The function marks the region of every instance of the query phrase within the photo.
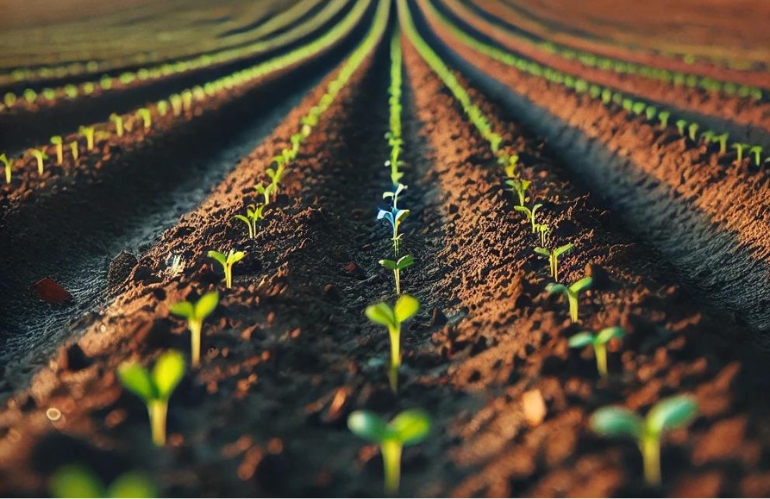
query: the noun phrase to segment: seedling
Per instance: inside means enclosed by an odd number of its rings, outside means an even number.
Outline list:
[[[123,117],[115,113],[112,113],[109,118],[109,119],[115,123],[116,129],[116,133],[118,137],[122,137],[124,133]]]
[[[574,244],[570,243],[560,247],[550,250],[540,247],[535,248],[534,251],[539,254],[548,257],[549,263],[550,275],[554,278],[554,282],[558,282],[558,258],[562,255],[570,251],[574,248]]]
[[[761,160],[760,156],[763,150],[764,149],[760,146],[754,146],[749,149],[749,153],[753,154],[754,156],[754,160],[757,167],[761,166]]]
[[[279,184],[284,170],[284,165],[289,162],[294,158],[294,154],[287,150],[283,150],[283,161],[278,163],[276,169],[271,168],[267,168],[266,171],[267,176],[271,179],[271,183],[269,187],[271,188],[273,197],[277,197]]]
[[[727,141],[729,138],[729,134],[726,132],[721,134],[713,136],[712,141],[714,142],[718,142],[720,146],[720,151],[719,149],[720,154],[725,154],[727,147]]]
[[[150,498],[157,497],[157,491],[155,486],[147,476],[139,472],[128,472],[119,476],[107,487],[92,470],[82,465],[71,464],[60,467],[52,476],[48,486],[51,497],[66,498],[99,498],[103,497],[116,498],[134,497],[139,498]]]
[[[684,136],[685,134],[684,129],[687,124],[687,120],[681,119],[676,121],[676,126],[678,131],[680,135]]]
[[[668,121],[670,117],[670,112],[668,111],[660,111],[662,112],[658,113],[658,118],[663,129],[667,128],[668,124]]]
[[[247,216],[237,214],[232,219],[241,221],[247,225],[250,239],[254,239],[257,231],[257,223],[264,218],[263,212],[265,205],[261,204],[259,205],[251,204],[246,208]]]
[[[28,104],[34,104],[34,103],[37,98],[37,93],[32,89],[26,89],[23,94],[24,99],[26,100]]]
[[[519,201],[519,205],[517,206],[524,207],[525,203],[526,192],[530,185],[531,185],[531,181],[523,179],[514,178],[510,180],[507,180],[506,183],[509,187],[511,191],[516,193],[518,197]]]
[[[505,174],[507,178],[512,179],[517,179],[518,177],[516,171],[518,166],[519,156],[516,154],[514,154],[509,156],[505,155],[500,158],[499,161],[500,164],[504,165]]]
[[[697,123],[691,123],[688,127],[689,136],[690,140],[695,141],[696,141],[697,133],[698,130],[700,125]]]
[[[546,286],[546,291],[551,294],[562,294],[567,297],[569,308],[570,318],[573,323],[577,323],[579,319],[579,296],[581,292],[591,287],[593,281],[593,277],[585,277],[568,286],[556,283],[551,283]]]
[[[515,206],[514,209],[519,212],[524,213],[527,220],[531,225],[532,233],[536,233],[536,228],[537,224],[536,219],[536,213],[542,206],[541,202],[537,204],[535,204],[531,210],[525,206]]]
[[[625,335],[625,330],[620,327],[616,326],[603,329],[596,334],[588,331],[584,331],[576,334],[569,338],[568,342],[569,348],[581,348],[590,345],[593,349],[597,365],[597,369],[601,377],[606,377],[608,373],[607,364],[607,344],[614,339],[622,339]]]
[[[404,210],[393,207],[390,211],[379,209],[377,217],[377,220],[384,219],[390,223],[392,228],[392,239],[395,255],[398,256],[400,249],[400,245],[402,234],[399,234],[399,229],[400,225],[408,216],[410,212],[409,210]]]
[[[391,389],[396,393],[398,386],[398,370],[401,364],[400,342],[401,326],[403,323],[413,317],[419,310],[419,301],[414,297],[407,295],[402,295],[397,300],[393,308],[383,302],[366,307],[365,314],[372,322],[388,327],[391,347],[391,355],[389,371],[389,377]]]
[[[428,435],[431,428],[431,419],[425,411],[418,409],[409,409],[400,413],[388,423],[384,419],[369,411],[354,411],[348,418],[348,428],[357,436],[379,446],[383,458],[385,490],[388,495],[394,496],[398,494],[400,483],[402,450],[404,446],[420,444]]]
[[[57,135],[58,136],[52,136],[50,140],[51,144],[55,145],[55,148],[57,160],[57,165],[61,165],[63,162],[63,141],[62,137]]]
[[[48,159],[48,155],[46,154],[45,149],[41,148],[42,149],[31,149],[30,152],[37,162],[38,172],[41,176],[44,171],[44,160]]]
[[[665,432],[674,429],[685,427],[698,415],[698,404],[691,396],[680,395],[663,399],[652,408],[644,419],[630,410],[620,407],[605,407],[595,412],[591,418],[590,425],[593,430],[600,435],[610,437],[628,437],[634,439],[638,445],[643,457],[645,482],[652,486],[659,486],[661,482],[660,453],[661,439]]]
[[[87,144],[87,150],[89,151],[93,150],[94,146],[94,135],[95,131],[94,127],[81,126],[79,129],[80,133],[86,138]]]
[[[178,94],[174,94],[170,96],[169,100],[172,107],[174,116],[179,116],[182,111],[182,98]]]
[[[255,190],[256,190],[258,194],[264,197],[264,206],[270,204],[270,199],[276,187],[272,184],[269,184],[266,186],[260,183],[259,185],[255,186]]]
[[[393,271],[395,280],[396,292],[397,296],[401,294],[400,281],[400,271],[410,267],[414,262],[412,255],[405,255],[396,261],[385,259],[379,261],[379,264],[385,268]]]
[[[151,126],[151,114],[149,108],[141,108],[136,112],[136,116],[143,120],[143,126],[144,130],[149,130]]]
[[[650,106],[645,109],[645,114],[648,121],[652,121],[655,117],[657,113],[657,108],[653,107],[654,106]]]
[[[200,361],[200,351],[202,327],[204,319],[210,315],[216,308],[219,302],[219,293],[215,290],[204,295],[194,304],[191,302],[186,301],[175,303],[169,307],[169,311],[175,315],[187,319],[188,323],[188,328],[191,334],[191,348],[192,368],[198,368]]]
[[[164,100],[157,102],[156,106],[158,113],[162,117],[166,115],[168,111],[168,107],[169,105],[167,101]]]
[[[536,227],[536,231],[538,234],[539,232],[541,245],[545,246],[545,244],[546,238],[548,233],[550,233],[550,226],[547,224],[537,224]]]
[[[751,147],[751,145],[750,144],[740,143],[736,143],[732,145],[732,149],[736,149],[737,153],[737,159],[738,163],[741,163],[743,159],[743,155],[745,150]]]
[[[70,144],[71,153],[74,160],[75,161],[77,161],[79,157],[79,146],[77,141],[72,141]]]
[[[388,199],[392,199],[392,207],[397,210],[398,199],[399,195],[408,187],[400,183],[399,183],[394,191],[387,191],[382,194],[382,200]]]
[[[2,153],[4,154],[0,154],[0,162],[2,162],[4,166],[5,172],[6,181],[9,185],[11,183],[12,169],[12,163],[7,157],[6,153]]]
[[[226,255],[222,253],[213,250],[208,252],[208,256],[212,258],[221,264],[223,268],[226,284],[226,289],[230,289],[232,286],[232,266],[245,257],[245,253],[240,251],[235,251],[231,249]]]
[[[136,363],[126,362],[120,365],[118,369],[118,376],[123,386],[143,400],[147,406],[151,425],[152,442],[157,446],[165,446],[166,436],[166,423],[169,400],[174,390],[185,374],[185,363],[182,353],[172,350],[160,355],[151,371]]]

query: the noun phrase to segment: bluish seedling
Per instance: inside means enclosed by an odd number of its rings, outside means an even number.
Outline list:
[[[398,257],[400,250],[400,244],[403,235],[399,233],[401,223],[407,218],[410,213],[410,210],[398,209],[394,207],[389,210],[378,209],[377,220],[386,220],[391,225],[392,231],[392,241],[394,249],[394,254]]]
[[[607,344],[614,339],[622,339],[625,335],[625,330],[617,326],[602,329],[596,334],[589,331],[584,331],[576,334],[569,338],[568,342],[569,348],[582,348],[590,345],[593,349],[597,365],[597,369],[601,377],[606,377],[608,373],[607,360]]]

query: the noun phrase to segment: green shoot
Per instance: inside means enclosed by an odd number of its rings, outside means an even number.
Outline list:
[[[510,180],[518,178],[516,171],[518,166],[519,156],[516,154],[508,156],[504,156],[499,159],[499,162],[504,165],[505,174]]]
[[[531,210],[525,206],[515,206],[514,209],[519,212],[524,213],[526,219],[531,225],[532,233],[536,233],[536,228],[537,224],[536,219],[536,214],[538,209],[542,207],[542,203],[537,203],[539,204],[535,204]]]
[[[108,118],[115,123],[116,129],[116,133],[118,137],[122,137],[124,133],[123,117],[115,113],[112,113]]]
[[[680,119],[675,122],[678,131],[680,135],[684,136],[686,134],[685,133],[684,129],[687,124],[687,121],[683,119]]]
[[[6,153],[2,153],[0,156],[0,162],[2,162],[4,166],[6,181],[9,185],[11,183],[12,171],[12,163],[7,157]]]
[[[647,106],[646,103],[642,102],[635,102],[632,107],[632,112],[637,115],[641,115],[645,110]]]
[[[508,180],[507,179],[506,183],[511,191],[516,193],[520,202],[518,206],[523,207],[525,206],[525,202],[526,192],[530,185],[531,185],[531,181],[526,180],[522,179],[515,178]]]
[[[627,409],[620,407],[604,407],[593,414],[590,421],[591,428],[600,435],[611,437],[628,437],[633,439],[637,442],[643,457],[645,480],[649,486],[659,486],[661,482],[660,453],[661,439],[664,433],[670,430],[685,427],[698,415],[698,404],[691,396],[680,395],[663,399],[652,408],[645,419]]]
[[[537,224],[536,227],[536,232],[539,233],[540,237],[540,241],[542,246],[545,246],[546,242],[547,234],[550,233],[550,226],[547,224]]]
[[[546,286],[546,291],[551,294],[562,294],[568,298],[570,318],[572,323],[577,323],[579,320],[579,296],[581,292],[587,289],[593,284],[593,277],[585,277],[568,286],[556,283],[551,283]]]
[[[169,105],[167,101],[163,100],[160,100],[156,105],[157,110],[159,115],[163,117],[168,113],[168,107]]]
[[[75,162],[76,161],[77,161],[79,157],[79,146],[77,141],[75,140],[70,143],[70,148],[72,156]]]
[[[93,150],[94,146],[94,135],[95,131],[94,127],[81,126],[79,129],[80,133],[86,138],[87,144],[87,150],[89,151]]]
[[[201,337],[203,322],[216,308],[219,302],[219,295],[217,291],[213,291],[204,295],[194,304],[187,301],[179,302],[174,304],[169,307],[169,311],[175,315],[187,319],[188,323],[188,328],[191,334],[191,351],[192,367],[197,368],[200,363]]]
[[[691,123],[688,127],[689,136],[690,140],[695,141],[697,136],[697,132],[700,126],[698,123]]]
[[[753,154],[754,156],[755,165],[758,167],[761,165],[761,160],[760,156],[763,150],[764,149],[760,146],[754,146],[749,149],[749,153]]]
[[[654,106],[650,106],[645,109],[645,114],[648,121],[652,121],[655,117],[657,113],[657,108],[653,107]]]
[[[400,483],[402,450],[404,446],[420,444],[428,435],[431,428],[431,420],[427,413],[419,409],[410,409],[400,413],[389,423],[373,413],[368,411],[355,411],[348,417],[348,428],[356,435],[370,442],[379,446],[383,457],[385,484],[385,490],[388,495],[394,496],[398,494]]]
[[[597,365],[597,369],[601,377],[606,377],[608,373],[607,362],[607,344],[614,339],[622,339],[625,335],[625,330],[620,327],[616,326],[603,329],[596,334],[588,331],[584,331],[576,334],[569,338],[568,344],[570,348],[582,348],[589,345],[593,348]]]
[[[232,286],[232,266],[245,257],[245,253],[240,251],[235,251],[231,249],[226,255],[222,253],[213,250],[208,252],[208,256],[220,263],[223,268],[226,285],[226,289],[230,289]]]
[[[545,256],[549,259],[549,267],[550,273],[549,275],[553,277],[555,282],[558,282],[558,258],[562,255],[570,251],[574,248],[574,244],[570,243],[560,247],[550,250],[541,247],[537,247],[533,250],[539,254]]]
[[[119,476],[106,488],[104,484],[92,470],[81,465],[70,464],[60,468],[52,475],[48,486],[51,497],[64,498],[123,498],[127,497],[144,498],[150,498],[157,497],[158,492],[155,486],[147,476],[139,472],[128,472]]]
[[[143,126],[144,130],[149,130],[151,126],[151,114],[149,108],[141,108],[136,112],[136,116],[143,120]]]
[[[50,137],[50,143],[56,146],[55,150],[56,150],[57,165],[61,165],[63,162],[63,140],[61,136],[58,135]]]
[[[718,142],[720,146],[720,151],[719,149],[720,154],[725,154],[727,150],[727,142],[729,138],[729,134],[726,132],[718,135],[714,135],[712,142]]]
[[[179,116],[182,111],[182,100],[181,96],[177,94],[174,94],[169,97],[169,101],[172,107],[174,116]]]
[[[398,370],[401,364],[400,342],[401,326],[404,322],[413,317],[419,310],[419,301],[414,297],[407,295],[401,295],[397,300],[393,308],[383,302],[369,306],[365,309],[365,314],[370,321],[387,327],[389,334],[391,346],[391,358],[389,372],[390,385],[393,392],[396,392],[398,388]]]
[[[180,352],[172,350],[160,355],[151,371],[135,363],[125,362],[118,367],[118,376],[123,386],[143,400],[147,406],[151,425],[152,442],[157,446],[165,446],[166,436],[166,423],[169,400],[174,390],[185,374],[185,362],[183,356]]]
[[[30,152],[37,162],[38,172],[41,176],[44,171],[44,160],[48,159],[48,155],[46,153],[44,148],[38,149],[31,149]]]
[[[708,130],[708,131],[702,133],[701,136],[701,140],[702,140],[708,143],[711,143],[716,135],[716,134],[717,133],[712,130]]]
[[[732,148],[737,150],[737,160],[740,164],[743,160],[744,151],[751,147],[750,144],[741,143],[737,143],[732,145]]]
[[[4,103],[7,107],[11,107],[17,102],[17,98],[15,94],[11,92],[9,92],[4,95]]]
[[[238,214],[233,217],[233,220],[237,220],[241,221],[247,225],[250,239],[254,239],[257,232],[257,223],[264,218],[263,211],[266,205],[260,204],[261,205],[250,204],[247,208],[247,214],[246,216]]]
[[[658,114],[658,118],[660,122],[661,126],[662,130],[663,129],[667,128],[668,124],[668,121],[670,117],[670,112],[668,111],[663,111],[659,113]]]
[[[186,111],[190,111],[192,107],[193,97],[192,91],[186,90],[182,92],[181,96],[184,110]]]
[[[258,194],[264,197],[264,204],[265,206],[270,204],[271,197],[276,187],[272,184],[269,184],[266,186],[261,183],[254,188]]]
[[[379,264],[385,268],[393,271],[395,280],[396,292],[397,296],[401,294],[400,279],[400,271],[410,267],[414,262],[412,255],[405,255],[396,261],[385,259],[379,261]]]

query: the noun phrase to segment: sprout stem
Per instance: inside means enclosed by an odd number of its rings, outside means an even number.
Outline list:
[[[573,323],[577,323],[579,319],[578,314],[578,295],[574,293],[568,292],[568,298],[570,318]],[[598,354],[597,356],[597,362],[598,360]]]
[[[225,275],[226,284],[226,288],[229,289],[232,287],[232,264],[226,264],[224,269]]]
[[[605,344],[593,344],[594,353],[596,358],[597,365],[597,369],[599,373],[602,378],[606,377],[608,373],[607,358],[607,350]]]
[[[386,493],[391,496],[397,495],[400,483],[400,466],[401,462],[402,446],[399,442],[392,440],[384,440],[381,445],[381,451],[384,465],[385,487]]]
[[[395,283],[397,296],[401,294],[400,285],[400,271],[397,267],[394,271]]]
[[[191,333],[191,353],[192,359],[191,363],[193,368],[197,368],[200,364],[201,339],[202,321],[198,320],[190,320],[188,325]]]
[[[151,426],[151,430],[153,443],[157,446],[164,446],[166,441],[166,426],[168,406],[168,400],[152,400],[148,407]]]
[[[643,457],[645,481],[651,486],[659,486],[661,482],[660,453],[660,444],[659,439],[654,436],[648,435],[644,435],[640,442],[640,447]]]
[[[389,328],[389,332],[391,347],[391,360],[389,374],[391,388],[394,393],[398,391],[398,371],[401,365],[400,344],[400,326],[396,328]]]

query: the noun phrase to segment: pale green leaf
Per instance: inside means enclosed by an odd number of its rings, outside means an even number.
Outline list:
[[[164,400],[168,400],[176,387],[183,377],[186,367],[184,357],[179,351],[171,350],[161,355],[156,362],[153,368],[152,375],[153,380],[159,399]]]
[[[594,343],[595,337],[593,333],[586,331],[575,334],[568,339],[568,346],[571,348],[581,348]]]
[[[536,253],[544,256],[549,257],[550,255],[549,251],[546,249],[541,247],[537,247],[533,249]]]
[[[219,294],[216,290],[203,295],[197,302],[194,307],[195,309],[194,316],[196,319],[201,321],[211,314],[216,308],[219,302]]]
[[[184,301],[175,303],[169,306],[169,311],[173,314],[182,317],[186,319],[191,319],[195,317],[195,308],[192,302]]]
[[[220,263],[223,267],[226,265],[227,259],[224,254],[221,253],[213,250],[209,251],[208,251],[207,255],[215,260]]]
[[[95,498],[104,497],[105,495],[101,481],[91,470],[80,465],[65,465],[57,470],[50,479],[49,484],[49,492],[52,497],[65,498]]]
[[[593,282],[593,278],[591,276],[582,278],[569,286],[570,291],[574,294],[576,294],[590,288]]]
[[[156,487],[150,479],[145,474],[137,472],[129,472],[121,475],[108,486],[107,496],[113,498],[153,498],[158,496],[158,492]]]
[[[430,418],[426,412],[420,409],[411,409],[402,412],[393,419],[388,425],[388,431],[389,437],[394,439],[403,445],[413,445],[422,442],[429,433],[431,426],[431,422]]]
[[[117,373],[120,380],[124,387],[136,395],[140,397],[143,401],[148,402],[157,398],[158,394],[150,375],[144,367],[136,363],[124,363],[119,366]]]
[[[241,260],[246,256],[245,252],[239,251],[236,252],[231,250],[228,254],[227,258],[227,262],[232,264],[236,263]]]
[[[377,303],[379,304],[368,306],[365,310],[365,315],[373,322],[390,328],[393,327],[397,327],[396,318],[392,309],[386,303]]]
[[[555,249],[554,253],[557,257],[573,249],[574,248],[574,244],[573,243],[569,243],[565,245]]]
[[[690,396],[683,395],[670,397],[659,402],[652,408],[647,417],[646,424],[647,431],[657,435],[664,431],[681,427],[686,426],[691,420],[695,418],[698,412],[698,407],[696,401]]]
[[[396,302],[393,310],[396,322],[400,324],[414,316],[419,311],[419,301],[415,298],[409,295],[401,295]]]
[[[625,335],[625,330],[619,326],[615,326],[602,329],[597,335],[595,342],[598,344],[605,344],[614,339],[622,339]]]
[[[397,265],[397,263],[396,262],[391,260],[383,259],[384,260],[379,260],[379,264],[385,268],[389,270],[395,270]]]

